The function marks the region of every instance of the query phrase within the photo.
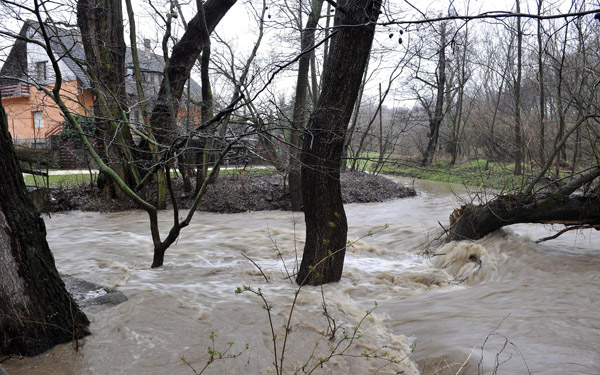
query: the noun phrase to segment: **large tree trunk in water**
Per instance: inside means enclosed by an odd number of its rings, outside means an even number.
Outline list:
[[[468,204],[454,211],[450,217],[449,239],[454,240],[472,239],[476,240],[505,226],[518,223],[537,223],[575,225],[600,225],[600,192],[598,188],[585,194],[573,193],[578,189],[585,186],[589,186],[592,181],[600,176],[600,167],[599,165],[564,186],[552,191],[544,191],[536,193],[524,193],[500,195],[487,203],[478,205]]]
[[[0,180],[0,355],[35,355],[45,351],[57,344],[81,338],[88,334],[87,328],[89,322],[68,293],[55,267],[54,259],[46,241],[46,232],[43,220],[28,196],[13,148],[3,107],[0,102],[0,169],[2,173]]]
[[[300,159],[301,155],[302,139],[301,135],[305,125],[308,111],[307,104],[310,59],[312,54],[310,51],[314,46],[316,28],[319,20],[323,2],[323,0],[313,0],[311,12],[305,27],[302,31],[301,42],[301,52],[303,54],[299,61],[295,101],[294,101],[293,124],[290,143],[288,184],[290,193],[291,209],[298,212],[302,209],[301,164]]]
[[[468,204],[453,212],[450,218],[451,225],[449,230],[450,240],[457,240],[469,239],[476,240],[507,225],[522,223],[532,223],[578,225],[600,225],[600,197],[596,195],[587,197],[577,196],[570,197],[565,200],[556,198],[549,195],[537,200],[528,200],[526,196],[503,195],[484,205],[476,205]]]
[[[123,109],[126,97],[125,84],[125,44],[123,30],[123,17],[121,1],[115,0],[79,0],[77,6],[78,25],[81,31],[86,59],[93,88],[94,100],[94,114],[102,150],[101,154],[106,164],[110,166],[129,187],[135,186],[139,180],[137,170],[132,166],[133,158],[132,151],[133,141],[128,127],[122,125],[125,120]],[[106,176],[98,181],[104,181],[103,190],[107,198],[122,197],[126,196],[113,180]]]
[[[305,133],[301,158],[302,162],[302,190],[306,227],[306,239],[303,257],[296,281],[300,284],[318,285],[339,280],[342,273],[347,236],[347,222],[341,196],[340,175],[341,156],[347,127],[359,89],[373,39],[375,26],[381,4],[378,0],[363,0],[359,1],[343,0],[338,2],[335,25],[337,34],[332,37],[331,51],[325,64],[322,92],[315,110],[311,116]]]

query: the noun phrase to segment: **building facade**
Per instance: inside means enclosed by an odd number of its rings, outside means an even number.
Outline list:
[[[51,97],[45,91],[52,91],[57,75],[53,68],[47,51],[37,43],[42,42],[39,22],[25,21],[0,72],[0,90],[8,121],[9,127],[14,143],[28,147],[45,148],[49,143],[50,136],[60,134],[65,120],[62,112]],[[50,39],[50,50],[57,60],[62,81],[60,93],[62,98],[72,113],[83,116],[93,116],[93,99],[90,81],[85,72],[85,54],[77,29],[67,29],[44,25]],[[151,52],[150,40],[144,40],[144,50],[139,50],[140,66],[143,76],[143,84],[148,108],[152,108],[152,102],[158,92],[162,82],[164,62],[162,57]],[[137,89],[133,74],[133,66],[130,47],[126,50],[126,90],[132,101],[126,105],[130,122],[135,124],[141,122],[141,112],[137,100]],[[200,97],[200,88],[192,79],[191,84],[192,97]]]

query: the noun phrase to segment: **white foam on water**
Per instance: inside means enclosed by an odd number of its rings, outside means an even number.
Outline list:
[[[554,374],[577,373],[600,373],[600,358],[594,346],[600,336],[600,309],[599,242],[596,233],[581,235],[575,232],[554,242],[535,244],[531,241],[549,235],[545,227],[515,226],[473,243],[455,243],[436,249],[429,257],[422,255],[428,242],[439,234],[438,221],[444,222],[458,199],[438,186],[418,197],[382,203],[348,205],[349,239],[355,243],[347,250],[342,281],[327,286],[302,288],[294,304],[297,286],[288,279],[301,260],[305,228],[299,215],[286,212],[227,214],[199,213],[177,241],[166,253],[164,266],[151,270],[152,245],[143,211],[104,214],[75,212],[55,215],[47,220],[48,238],[60,271],[96,283],[117,287],[128,296],[129,301],[91,316],[93,335],[85,339],[80,353],[73,353],[69,345],[56,347],[46,355],[23,360],[11,359],[4,364],[10,374],[114,374],[129,373],[190,375],[191,371],[178,357],[183,356],[198,370],[206,361],[211,332],[215,332],[215,349],[225,350],[230,342],[235,342],[228,353],[240,353],[239,358],[216,362],[208,369],[210,374],[236,373],[259,374],[274,373],[272,333],[267,310],[261,297],[248,291],[236,295],[236,288],[250,287],[266,299],[280,351],[287,321],[294,305],[284,367],[291,371],[308,362],[312,367],[360,323],[361,338],[354,341],[346,356],[332,358],[317,373],[340,374],[393,373],[402,371],[406,374],[425,373],[457,373],[456,365],[441,371],[445,364],[462,364],[476,347],[463,373],[476,373],[480,358],[487,374],[507,337],[512,344],[500,356],[505,373],[524,373],[525,365],[534,373]],[[398,363],[365,359],[363,354],[385,351],[399,359]],[[165,211],[160,216],[162,234],[166,235],[173,212]],[[331,327],[337,328],[334,340],[323,334]],[[479,349],[489,335],[484,351]]]

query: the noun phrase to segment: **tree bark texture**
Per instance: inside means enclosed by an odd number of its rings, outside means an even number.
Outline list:
[[[163,80],[158,95],[156,103],[152,111],[150,121],[159,142],[164,143],[175,129],[171,129],[170,112],[171,102],[177,108],[190,73],[203,48],[202,15],[198,13],[188,24],[186,31],[181,38],[173,47],[170,59],[170,65],[167,73],[168,79]],[[204,15],[208,32],[211,33],[230,8],[235,4],[237,0],[209,0],[204,3]],[[167,83],[170,87],[166,87]]]
[[[332,38],[329,55],[325,64],[322,90],[317,106],[310,118],[305,131],[301,158],[302,162],[302,190],[306,227],[306,239],[303,257],[296,281],[301,285],[318,285],[339,280],[342,273],[347,236],[347,222],[341,196],[340,175],[341,156],[346,132],[368,58],[381,3],[376,0],[343,0],[338,2],[335,24],[336,34]]]
[[[131,49],[131,54],[137,94],[137,104],[141,109],[143,125],[149,137],[154,138],[149,123],[149,111],[143,85],[143,76],[140,64],[137,46],[135,15],[131,0],[125,0],[129,22],[130,41]],[[161,169],[156,172],[157,192],[157,200],[156,205],[158,209],[166,209],[166,178],[164,170]],[[160,163],[160,155],[156,146],[152,144],[149,144],[150,151],[152,152],[154,163]],[[184,187],[188,187],[185,183],[190,180],[184,177]]]
[[[95,120],[102,146],[102,156],[107,164],[111,167],[128,186],[135,186],[139,179],[137,172],[132,164],[133,160],[132,150],[133,142],[129,128],[122,123],[127,120],[124,116],[124,108],[126,100],[125,77],[125,61],[126,49],[123,30],[123,14],[120,0],[80,0],[77,4],[77,13],[78,25],[81,31],[88,71],[93,87]],[[120,197],[126,197],[113,180],[105,176],[103,189],[107,198]]]
[[[309,111],[307,104],[307,98],[309,83],[309,73],[310,61],[312,54],[311,50],[314,46],[316,29],[320,16],[323,0],[313,0],[311,12],[307,21],[306,25],[301,34],[301,53],[303,53],[299,61],[293,117],[292,129],[290,142],[288,183],[290,194],[291,207],[293,211],[298,211],[302,210],[301,169],[301,165],[302,129],[304,128]]]
[[[46,241],[46,231],[44,222],[28,195],[15,154],[3,107],[0,102],[0,212],[0,355],[35,355],[45,351],[57,344],[81,338],[88,334],[89,321],[68,293],[56,269],[53,256]]]
[[[202,5],[198,2],[199,6],[198,13],[200,23],[200,27],[202,48],[200,63],[201,83],[202,98],[201,107],[201,120],[205,123],[213,118],[213,96],[211,86],[209,73],[211,49],[210,38],[210,34],[205,17],[204,5]],[[205,129],[206,135],[202,137],[202,148],[198,153],[196,166],[197,170],[196,185],[196,193],[200,189],[204,180],[208,174],[208,166],[215,156],[213,151],[215,140],[214,133],[218,124],[213,124]]]
[[[454,211],[450,217],[450,227],[448,231],[450,240],[462,240],[467,239],[476,240],[507,225],[522,223],[533,223],[579,225],[589,224],[594,225],[600,224],[600,196],[597,192],[586,196],[574,194],[569,196],[549,192],[532,195],[527,194],[501,195],[486,204],[479,205],[467,204]]]
[[[440,48],[438,57],[437,78],[437,89],[436,104],[433,116],[430,119],[430,124],[428,144],[422,159],[422,165],[426,166],[431,165],[437,147],[439,135],[439,130],[444,117],[444,95],[446,80],[446,57],[445,53],[446,41],[446,23],[442,23],[440,33]]]

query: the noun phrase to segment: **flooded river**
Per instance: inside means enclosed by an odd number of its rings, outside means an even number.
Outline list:
[[[457,197],[442,184],[416,183],[419,196],[383,203],[346,205],[351,245],[348,252],[342,282],[321,288],[305,287],[298,295],[285,348],[283,366],[287,375],[304,366],[307,371],[315,367],[315,374],[600,374],[600,235],[592,232],[569,233],[556,240],[535,245],[535,240],[549,235],[549,226],[517,224],[474,243],[455,243],[436,249],[438,256],[423,256],[429,242],[440,235],[438,221],[445,224],[452,209],[458,205]],[[2,363],[9,374],[100,374],[195,374],[181,357],[199,372],[208,360],[207,346],[236,356],[214,361],[205,374],[275,374],[272,334],[277,336],[277,364],[281,359],[285,330],[296,288],[288,280],[300,257],[305,232],[302,215],[276,211],[234,214],[198,213],[177,243],[167,251],[164,268],[150,269],[152,250],[146,213],[139,211],[118,213],[71,212],[46,218],[48,238],[60,272],[121,290],[130,300],[112,308],[90,315],[92,335],[82,341],[83,347],[76,353],[68,343],[37,357],[25,359],[14,358]],[[273,332],[262,298],[250,292],[235,294],[235,289],[246,286],[259,290],[271,308]],[[322,335],[330,326],[337,328],[334,339]],[[166,231],[172,212],[164,212],[161,218]],[[320,366],[319,359],[329,356],[333,347],[334,358]],[[350,341],[360,320],[360,334]],[[252,259],[260,269],[242,255]]]

